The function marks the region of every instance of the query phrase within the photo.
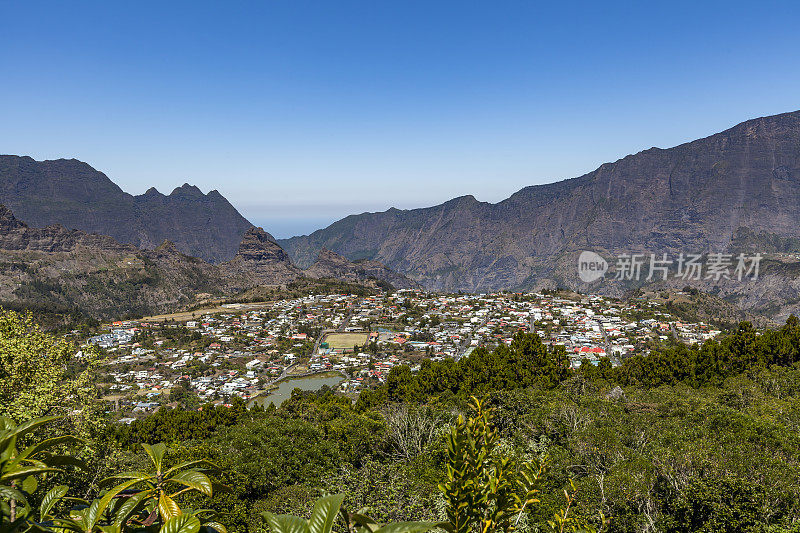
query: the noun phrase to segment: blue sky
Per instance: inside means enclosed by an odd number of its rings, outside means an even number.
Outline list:
[[[796,2],[485,2],[379,1],[147,2],[0,2],[0,152],[46,159],[72,157],[86,161],[131,193],[140,194],[152,185],[166,193],[185,182],[222,192],[248,219],[281,237],[310,232],[350,213],[432,205],[465,193],[493,203],[528,185],[570,178],[651,146],[667,147],[714,133],[749,118],[800,109],[800,8]]]

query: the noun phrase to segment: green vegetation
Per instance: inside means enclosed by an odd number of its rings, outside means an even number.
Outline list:
[[[0,415],[19,420],[29,420],[51,412],[55,408],[62,410],[71,408],[79,413],[90,404],[87,397],[92,392],[89,380],[97,356],[93,351],[83,354],[84,369],[78,373],[71,368],[76,350],[70,343],[44,331],[35,321],[32,314],[22,315],[12,311],[0,312]]]
[[[310,294],[352,294],[363,296],[374,295],[377,291],[364,285],[326,278],[316,279],[301,277],[283,287],[273,286],[261,286],[246,290],[239,294],[225,299],[221,303],[250,303],[281,299],[288,299],[301,297]]]
[[[39,503],[38,516],[31,504],[42,480],[48,481],[47,476],[61,472],[64,465],[84,468],[83,464],[72,455],[52,455],[49,450],[75,441],[74,437],[67,435],[35,442],[20,450],[16,447],[18,442],[39,427],[54,421],[56,417],[34,419],[17,426],[11,419],[3,417],[0,421],[0,488],[3,532],[54,531],[79,533],[137,531],[158,531],[162,533],[191,533],[219,531],[224,533],[225,527],[215,522],[201,523],[202,517],[214,513],[206,510],[193,511],[181,509],[175,499],[194,490],[210,497],[213,490],[210,479],[195,467],[203,465],[206,461],[191,461],[169,468],[164,463],[165,445],[143,446],[152,463],[153,472],[130,472],[115,474],[103,482],[123,481],[117,485],[104,491],[91,501],[66,496],[70,489],[64,485],[57,485],[44,493]]]
[[[452,533],[604,529],[613,532],[793,532],[800,516],[800,322],[794,316],[778,329],[760,332],[745,322],[726,336],[699,346],[665,345],[647,357],[635,356],[614,369],[607,361],[570,371],[563,349],[547,347],[536,335],[522,333],[493,351],[478,349],[462,360],[424,361],[417,373],[404,365],[391,370],[385,384],[361,395],[356,403],[327,389],[311,393],[296,392],[280,407],[248,409],[241,400],[229,407],[206,405],[199,410],[165,409],[126,426],[108,421],[90,381],[93,357],[75,363],[75,347],[39,329],[29,318],[8,312],[0,316],[0,389],[2,393],[0,443],[3,531],[65,530],[90,532],[155,531],[196,533],[224,527],[231,532],[256,531],[326,533],[332,530],[365,533],[422,532],[435,527]]]

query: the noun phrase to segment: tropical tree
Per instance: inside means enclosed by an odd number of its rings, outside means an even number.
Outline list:
[[[153,472],[128,472],[112,476],[104,482],[122,481],[103,493],[100,497],[90,502],[68,497],[68,487],[61,485],[51,488],[43,497],[37,511],[30,504],[30,495],[37,490],[39,483],[37,479],[61,471],[64,465],[82,465],[71,455],[58,455],[52,449],[79,440],[70,435],[48,438],[19,449],[18,443],[36,429],[53,421],[58,417],[39,418],[18,425],[8,418],[0,417],[0,510],[2,514],[1,533],[55,531],[81,533],[120,533],[132,529],[149,532],[174,533],[224,532],[225,528],[219,523],[206,520],[213,514],[207,510],[182,510],[176,501],[181,495],[193,491],[208,496],[212,495],[214,486],[203,470],[214,469],[214,465],[204,460],[189,461],[168,468],[165,464],[166,445],[143,446],[153,466]],[[68,501],[74,505],[62,516],[54,512],[61,501]]]
[[[499,438],[498,430],[491,424],[491,409],[485,408],[481,401],[473,397],[471,404],[474,415],[466,418],[460,415],[448,438],[447,480],[440,485],[447,502],[447,529],[449,533],[494,532],[509,532],[515,530],[526,506],[539,502],[536,486],[543,473],[543,462],[536,466],[530,462],[520,462],[497,453]]]
[[[117,533],[129,526],[152,529],[160,523],[162,532],[173,533],[196,533],[202,528],[209,530],[226,531],[222,525],[214,521],[202,523],[202,517],[212,514],[208,510],[190,511],[181,510],[175,499],[185,493],[195,491],[209,497],[213,494],[214,486],[204,470],[217,468],[205,459],[189,461],[167,468],[164,459],[167,449],[164,443],[154,445],[142,444],[153,466],[153,472],[134,471],[118,474],[107,478],[104,482],[123,481],[110,489],[100,498],[94,501],[85,509],[73,512],[71,517],[55,521],[61,527],[75,532],[90,533],[98,529],[106,533]]]
[[[20,314],[14,311],[0,310],[0,415],[16,420],[30,420],[53,414],[80,414],[82,419],[88,417],[91,402],[87,401],[95,392],[90,382],[91,371],[100,358],[92,348],[82,351],[83,358],[78,362],[85,368],[76,375],[71,375],[68,370],[70,364],[76,362],[77,349],[72,343],[45,332],[35,321],[31,314]]]
[[[36,491],[39,483],[37,479],[49,474],[62,471],[62,466],[69,465],[82,466],[81,462],[69,455],[60,455],[53,452],[54,448],[77,441],[75,437],[68,435],[50,438],[29,445],[19,450],[18,445],[28,435],[37,429],[59,418],[51,417],[35,419],[18,425],[10,418],[0,416],[0,499],[0,512],[2,512],[3,530],[14,531],[20,529],[26,529],[36,524],[32,520],[32,511],[29,501],[30,494]],[[66,487],[56,487],[46,494],[40,507],[40,520],[46,520],[54,504],[66,494]]]
[[[338,512],[346,531],[350,533],[423,533],[437,527],[449,533],[510,533],[516,530],[527,506],[539,503],[537,487],[544,473],[545,461],[536,462],[520,460],[501,452],[499,432],[492,422],[492,410],[473,397],[471,403],[473,415],[468,417],[460,416],[449,434],[447,450],[447,480],[439,486],[446,499],[446,522],[401,522],[381,525],[365,515],[364,511],[349,513],[341,509],[344,494],[325,496],[315,503],[310,519],[289,515],[278,515],[268,512],[261,513],[272,533],[331,533]],[[596,528],[583,519],[574,515],[575,488],[571,492],[565,491],[567,507],[558,511],[548,525],[556,532],[596,532]],[[605,524],[605,518],[601,515],[601,523]]]

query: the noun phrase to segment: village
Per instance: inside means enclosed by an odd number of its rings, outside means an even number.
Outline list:
[[[410,290],[364,296],[346,294],[316,295],[256,304],[229,304],[214,314],[197,311],[191,319],[183,321],[145,319],[115,322],[104,326],[101,333],[86,340],[106,354],[99,378],[103,394],[127,423],[166,404],[195,409],[206,403],[227,404],[235,397],[264,405],[284,399],[275,390],[289,387],[314,388],[323,382],[339,392],[355,398],[360,390],[383,383],[393,367],[405,364],[415,371],[423,359],[464,358],[480,347],[491,349],[510,342],[518,331],[537,333],[546,345],[564,347],[573,369],[584,363],[598,365],[605,357],[613,367],[635,354],[647,355],[657,344],[670,342],[701,343],[721,333],[706,323],[683,322],[652,301],[641,299],[624,303],[598,296],[522,293],[463,294],[449,295]]]

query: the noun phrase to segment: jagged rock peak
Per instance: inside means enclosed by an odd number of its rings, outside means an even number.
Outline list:
[[[322,248],[319,252],[317,258],[317,262],[323,262],[346,263],[351,262],[343,256],[326,248]]]
[[[215,262],[227,261],[235,255],[243,234],[252,225],[226,200],[218,193],[203,194],[197,187],[185,184],[166,195],[152,187],[141,195],[132,195],[123,191],[104,174],[81,162],[74,160],[36,161],[29,157],[9,156],[0,155],[0,200],[31,227],[42,228],[55,224],[88,232],[109,235],[118,241],[149,250],[166,239],[173,241],[181,252]]]
[[[28,227],[25,223],[16,219],[12,212],[8,207],[3,204],[0,204],[0,229],[9,230]]]
[[[181,196],[203,198],[206,196],[197,186],[184,183],[183,185],[174,189],[170,195],[171,196]]]
[[[245,232],[240,244],[237,256],[245,260],[251,261],[276,260],[290,262],[289,256],[275,241],[274,237],[267,232],[262,228],[253,226]]]
[[[169,240],[164,240],[159,246],[155,248],[155,251],[166,254],[179,254],[181,253],[178,249],[175,243]]]

